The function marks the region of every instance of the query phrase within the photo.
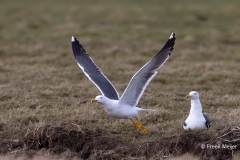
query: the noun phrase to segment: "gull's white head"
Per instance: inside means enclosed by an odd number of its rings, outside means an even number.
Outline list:
[[[194,91],[192,91],[185,97],[188,98],[195,99],[199,99],[199,95],[198,92]]]
[[[91,102],[97,102],[103,105],[104,105],[104,104],[106,101],[107,97],[106,97],[102,95],[98,95],[100,96],[96,96],[93,100],[92,98]]]

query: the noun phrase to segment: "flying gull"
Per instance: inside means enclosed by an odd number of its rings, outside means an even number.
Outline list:
[[[91,58],[86,52],[85,50],[76,38],[72,36],[72,50],[78,65],[83,71],[86,76],[97,86],[100,91],[102,95],[97,96],[90,102],[97,102],[101,104],[109,115],[116,118],[123,119],[129,119],[133,122],[136,127],[144,132],[148,129],[142,125],[137,117],[139,112],[152,112],[155,110],[149,109],[144,109],[136,107],[146,87],[152,79],[157,73],[157,69],[159,69],[167,60],[171,54],[173,47],[175,43],[175,34],[173,31],[168,40],[162,49],[158,53],[155,57],[154,57],[139,70],[132,78],[130,82],[125,90],[123,94],[120,99],[118,92],[112,84],[107,78],[101,71]]]
[[[195,91],[191,91],[186,97],[189,98],[191,98],[191,106],[190,113],[186,119],[183,125],[183,128],[186,130],[202,129],[206,129],[210,127],[210,120],[206,114],[207,113],[202,113],[202,108],[201,103],[199,98],[199,94]]]

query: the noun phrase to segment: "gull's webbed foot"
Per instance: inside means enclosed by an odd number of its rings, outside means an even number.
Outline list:
[[[146,127],[145,128],[142,124],[141,128],[143,132],[145,132],[149,129]]]

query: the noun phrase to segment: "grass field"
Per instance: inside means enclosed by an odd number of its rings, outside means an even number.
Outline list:
[[[184,120],[190,109],[190,100],[184,97],[193,89],[199,92],[203,107],[203,111],[207,113],[212,121],[211,129],[202,132],[214,137],[226,130],[240,125],[240,39],[239,35],[240,31],[240,0],[226,1],[222,0],[214,1],[194,1],[187,0],[179,1],[175,0],[171,1],[163,0],[116,1],[104,0],[99,1],[55,0],[49,1],[45,0],[39,1],[22,0],[8,1],[2,0],[0,7],[0,91],[0,135],[2,139],[21,139],[29,129],[33,129],[41,123],[49,124],[68,123],[77,124],[80,128],[95,131],[102,130],[106,136],[120,139],[125,142],[138,144],[161,137],[181,135],[185,132],[182,127]],[[146,89],[138,105],[143,108],[151,108],[157,110],[155,113],[141,114],[140,119],[143,124],[149,128],[148,132],[140,133],[134,126],[130,120],[118,120],[107,115],[102,106],[90,102],[91,99],[100,94],[97,88],[88,79],[77,65],[71,50],[71,35],[77,37],[91,57],[115,86],[121,95],[133,75],[162,48],[173,30],[175,31],[177,39],[172,55]]]

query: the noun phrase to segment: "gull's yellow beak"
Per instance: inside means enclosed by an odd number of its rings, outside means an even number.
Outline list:
[[[92,99],[91,102],[98,102],[96,99]]]
[[[190,95],[186,95],[186,98],[191,98],[191,96]]]

